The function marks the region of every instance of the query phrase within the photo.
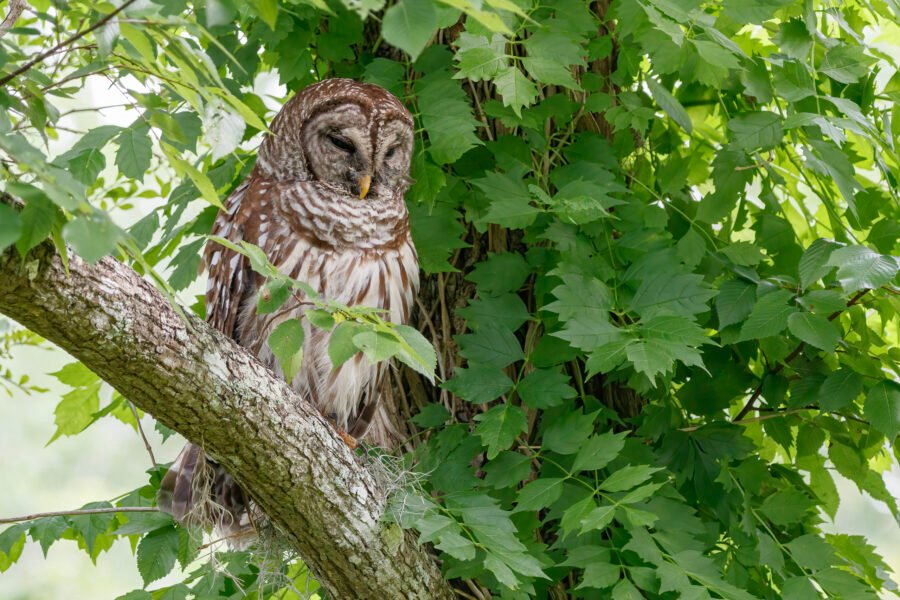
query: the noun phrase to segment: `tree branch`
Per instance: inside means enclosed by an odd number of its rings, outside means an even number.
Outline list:
[[[68,351],[138,406],[214,455],[253,497],[334,598],[411,598],[448,599],[453,597],[434,560],[415,540],[415,535],[382,521],[388,502],[386,487],[364,468],[318,412],[241,347],[191,314],[182,319],[151,284],[123,264],[109,257],[92,266],[71,253],[68,275],[51,243],[43,243],[23,260],[10,248],[0,254],[0,311]]]
[[[73,516],[112,513],[143,512],[159,512],[158,508],[150,507],[111,507],[107,508],[84,509],[65,511],[57,511],[38,513],[23,516],[6,518],[0,519],[0,525],[32,520],[46,517],[63,516]]]

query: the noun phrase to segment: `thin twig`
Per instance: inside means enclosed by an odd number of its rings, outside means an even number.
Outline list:
[[[803,341],[781,362],[780,362],[768,372],[763,375],[759,383],[745,405],[733,420],[734,423],[741,422],[748,413],[754,409],[754,404],[761,394],[764,383],[768,376],[778,374],[783,368],[794,360],[802,352],[806,345]],[[866,289],[859,292],[847,303],[846,308],[853,306],[870,290]],[[827,320],[832,321],[838,317],[845,309],[843,309],[830,314]]]
[[[134,416],[139,434],[142,439],[151,460],[152,468],[156,468],[157,462],[153,453],[152,448],[143,430],[137,410],[133,403],[128,400],[126,400]]]
[[[137,512],[159,512],[159,509],[152,507],[112,507],[108,508],[85,509],[65,511],[57,511],[38,513],[17,517],[6,518],[0,519],[0,524],[6,524],[32,520],[45,517],[64,516],[73,516],[114,513]]]
[[[110,21],[118,14],[134,3],[137,0],[127,0],[123,4],[98,21],[93,25],[79,32],[47,51],[38,55],[33,59],[7,75],[0,79],[0,86],[4,85],[19,75],[27,71],[44,60],[47,57],[72,44],[87,34],[105,25]]]

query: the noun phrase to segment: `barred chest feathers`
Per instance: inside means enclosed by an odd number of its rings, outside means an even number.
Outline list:
[[[409,318],[419,281],[418,261],[409,231],[405,205],[401,197],[362,200],[334,193],[326,187],[308,182],[298,182],[290,185],[262,183],[254,190],[260,204],[257,223],[251,216],[244,228],[243,239],[260,246],[281,272],[309,285],[326,298],[348,305],[360,305],[385,309],[392,323],[406,323]],[[285,319],[300,318],[306,333],[302,366],[291,384],[298,393],[313,402],[324,415],[333,416],[339,426],[355,437],[361,436],[373,420],[387,367],[384,362],[374,367],[361,353],[334,370],[327,352],[331,334],[312,326],[301,316],[310,307],[299,301],[290,301],[281,310],[269,315],[257,315],[254,296],[242,302],[237,324],[238,340],[281,377],[282,372],[266,342],[272,330]],[[379,445],[390,445],[380,422],[366,438]]]

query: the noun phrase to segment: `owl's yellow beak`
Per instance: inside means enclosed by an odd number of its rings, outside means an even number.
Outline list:
[[[367,195],[369,191],[372,179],[370,175],[366,175],[358,179],[359,191],[359,198],[364,199]]]

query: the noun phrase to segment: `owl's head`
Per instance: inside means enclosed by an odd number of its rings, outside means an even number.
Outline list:
[[[359,198],[391,197],[398,192],[403,193],[409,184],[409,171],[414,142],[413,117],[396,97],[382,87],[346,79],[330,79],[308,86],[288,101],[272,122],[270,135],[262,143],[257,164],[266,176],[280,180],[317,180]]]

